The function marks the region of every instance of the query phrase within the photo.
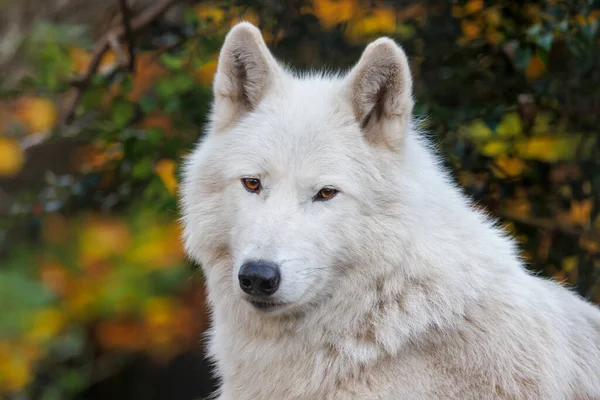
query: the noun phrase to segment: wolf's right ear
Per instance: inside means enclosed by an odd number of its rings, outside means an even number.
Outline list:
[[[413,107],[412,88],[412,79],[408,60],[402,48],[395,43],[392,39],[383,37],[373,42],[366,47],[359,61],[346,77],[344,87],[346,97],[350,102],[355,119],[360,125],[368,141],[374,144],[382,145],[397,150],[401,149],[409,125]]]
[[[215,130],[220,131],[230,124],[238,119],[245,113],[254,109],[271,87],[277,84],[281,73],[281,69],[267,47],[258,28],[247,22],[241,22],[232,28],[226,37],[219,56],[218,65],[213,84],[214,99],[213,120]]]

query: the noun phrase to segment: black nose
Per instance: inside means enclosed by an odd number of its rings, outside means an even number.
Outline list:
[[[257,296],[270,296],[276,292],[280,284],[280,273],[278,265],[272,262],[261,260],[256,261],[249,261],[243,264],[239,272],[238,276],[240,287],[245,293]]]

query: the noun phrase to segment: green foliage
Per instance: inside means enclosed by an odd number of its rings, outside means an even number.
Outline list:
[[[40,390],[45,398],[65,398],[90,384],[98,360],[88,349],[99,349],[121,360],[136,352],[148,352],[162,361],[196,345],[205,314],[193,317],[186,293],[199,291],[202,286],[186,287],[194,272],[182,253],[177,222],[177,194],[180,163],[203,133],[212,96],[211,87],[218,51],[227,30],[236,20],[247,19],[259,25],[276,56],[298,67],[348,68],[357,60],[366,43],[379,35],[393,36],[408,52],[415,81],[416,111],[461,186],[492,213],[502,218],[511,234],[517,236],[529,267],[572,285],[583,295],[600,302],[600,147],[598,131],[600,95],[599,6],[586,1],[441,1],[374,2],[371,8],[358,1],[306,0],[298,2],[202,2],[187,7],[183,25],[173,33],[153,28],[139,37],[134,74],[120,64],[113,49],[106,53],[92,79],[84,83],[71,125],[59,125],[58,114],[75,90],[70,79],[86,70],[94,47],[86,29],[71,25],[47,23],[37,25],[24,43],[31,73],[0,99],[0,314],[0,393]],[[42,139],[35,157],[24,155],[22,146],[36,136]],[[60,156],[50,152],[53,144],[64,150]],[[36,379],[36,374],[49,374],[52,379]]]

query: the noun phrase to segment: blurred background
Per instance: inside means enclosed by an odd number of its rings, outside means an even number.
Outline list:
[[[243,18],[259,26],[276,57],[298,68],[346,69],[356,62],[366,43],[381,35],[394,37],[408,52],[414,76],[418,115],[460,185],[492,214],[501,218],[505,229],[519,240],[527,266],[542,275],[554,277],[596,303],[600,302],[600,33],[600,1],[442,1],[272,0],[246,1],[142,0],[0,0],[0,399],[203,399],[213,388],[201,338],[208,325],[202,273],[183,256],[179,235],[177,197],[180,164],[202,133],[211,99],[211,86],[219,48],[228,29]]]

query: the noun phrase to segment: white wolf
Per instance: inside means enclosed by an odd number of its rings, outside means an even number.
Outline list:
[[[411,74],[405,53],[391,38],[381,38],[368,45],[356,66],[343,76],[293,74],[272,57],[257,28],[244,21],[229,31],[221,51],[214,83],[214,102],[207,136],[186,161],[181,198],[186,252],[202,266],[206,276],[213,322],[210,334],[210,352],[222,381],[218,398],[239,400],[334,399],[600,399],[600,310],[560,285],[529,274],[519,258],[515,244],[494,222],[477,210],[453,183],[411,124],[413,102]]]

